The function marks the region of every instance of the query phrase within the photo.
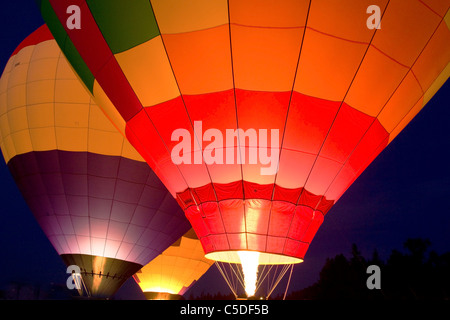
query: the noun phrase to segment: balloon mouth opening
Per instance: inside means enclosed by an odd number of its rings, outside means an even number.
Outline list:
[[[265,252],[246,250],[231,250],[227,251],[217,251],[206,253],[205,257],[212,260],[221,262],[234,263],[240,264],[241,262],[239,253],[244,251],[255,252],[259,253],[258,261],[258,265],[276,265],[293,264],[297,264],[303,262],[303,259],[296,257],[284,255]]]

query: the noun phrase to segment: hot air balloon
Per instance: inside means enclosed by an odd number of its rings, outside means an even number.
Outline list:
[[[449,76],[450,42],[448,0],[372,0],[332,1],[306,0],[263,1],[249,0],[200,0],[84,1],[41,0],[39,4],[45,21],[68,59],[98,103],[152,168],[181,206],[200,240],[207,257],[214,260],[253,265],[298,263],[302,261],[313,238],[329,210],[369,164],[400,132],[432,97]],[[374,6],[378,8],[379,18],[367,13]]]
[[[133,277],[142,290],[146,298],[150,300],[175,300],[182,299],[184,295],[200,278],[211,266],[215,262],[204,257],[203,249],[193,229],[191,229],[158,256],[136,273]]]
[[[35,217],[53,246],[68,266],[77,266],[87,293],[94,298],[110,298],[125,281],[169,246],[188,230],[190,226],[181,209],[146,163],[93,102],[90,96],[76,76],[46,26],[42,26],[23,41],[10,58],[0,80],[0,146],[11,174]]]

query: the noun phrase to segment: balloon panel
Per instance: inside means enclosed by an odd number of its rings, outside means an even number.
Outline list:
[[[200,242],[192,229],[191,229],[156,258],[134,275],[134,278],[144,293],[155,292],[182,295],[207,271],[214,261],[205,258],[203,249]]]

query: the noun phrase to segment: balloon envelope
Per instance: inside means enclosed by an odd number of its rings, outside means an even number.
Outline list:
[[[238,250],[261,251],[260,263],[294,263],[302,260],[325,215],[358,176],[423,107],[448,78],[450,56],[449,1],[391,1],[383,0],[323,1],[291,0],[277,1],[233,0],[164,1],[77,1],[43,0],[41,4],[42,15],[65,54],[99,104],[150,165],[182,207],[196,232],[208,257],[219,261],[239,262]],[[68,28],[67,6],[75,4],[80,8],[81,29]],[[380,8],[380,28],[370,28],[368,8],[374,4]]]
[[[97,297],[110,297],[128,278],[167,248],[190,228],[189,223],[176,202],[142,158],[112,124],[94,102],[73,71],[45,25],[26,38],[9,59],[0,81],[0,146],[9,169],[27,203],[49,240],[67,265],[76,265],[80,267],[82,276],[90,295]]]
[[[191,229],[158,256],[136,273],[133,277],[142,290],[147,299],[180,299],[200,278],[210,267],[215,262],[204,257],[204,251],[193,229]]]

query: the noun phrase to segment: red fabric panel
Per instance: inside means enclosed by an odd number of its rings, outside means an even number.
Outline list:
[[[335,102],[307,96],[294,91],[292,95],[292,99],[288,117],[286,124],[286,130],[282,148],[301,151],[312,154],[317,154],[326,137],[326,136],[339,108],[340,102]]]
[[[195,198],[196,196],[197,203],[201,203],[211,201],[216,201],[215,192],[212,184],[207,184],[207,185],[195,189],[194,194]]]
[[[323,214],[315,210],[313,218],[310,225],[307,230],[302,240],[303,241],[307,243],[310,243],[318,230],[320,226],[323,222],[324,218]]]
[[[33,45],[35,45],[47,40],[54,40],[53,36],[48,28],[46,24],[44,24],[36,30],[30,35],[24,39],[14,51],[11,55],[12,56],[16,54],[21,50],[26,47]]]
[[[234,233],[228,234],[228,240],[230,245],[229,250],[241,250],[245,248],[246,250],[247,246],[247,235],[244,231],[243,233]]]
[[[372,123],[373,122],[373,118],[351,107],[344,103],[342,105],[331,128],[326,140],[320,153],[320,156],[334,160],[340,163],[344,163],[344,162],[353,150]]]
[[[245,210],[246,228],[247,233],[267,234],[268,230],[269,218],[271,210],[271,201],[267,200],[255,199],[251,199],[249,200],[245,200],[244,206]]]
[[[144,109],[143,109],[127,123],[126,130],[126,135],[128,140],[142,156],[172,194],[186,190],[188,186],[185,181],[178,168],[173,163],[169,153],[164,144],[162,143],[159,135],[155,128],[149,120],[148,116]]]
[[[274,187],[274,185],[273,184],[265,185],[258,185],[260,184],[244,181],[244,198],[247,199],[271,199]]]
[[[277,185],[275,185],[274,195],[273,196],[273,200],[277,200],[289,202],[296,204],[300,196],[300,195],[304,189],[303,188],[291,189],[281,187]]]
[[[286,237],[281,237],[267,236],[266,249],[267,250],[264,251],[274,253],[281,254],[283,253],[283,249],[285,246],[287,239]]]
[[[283,237],[287,234],[291,226],[296,208],[296,206],[291,203],[287,203],[282,201],[272,201],[272,209],[270,217],[270,223],[268,233],[270,236],[274,236]]]
[[[142,110],[142,105],[136,95],[122,71],[115,58],[112,56],[96,74],[94,75],[102,88],[123,118],[126,122],[134,116]]]
[[[239,199],[234,200],[225,200],[219,202],[219,209],[222,215],[222,219],[227,233],[244,233],[246,230],[244,211],[244,201]]]
[[[302,258],[306,250],[305,243],[312,238],[323,220],[323,214],[308,206],[296,205],[291,202],[281,201],[273,201],[269,199],[239,199],[222,200],[218,202],[210,201],[197,205],[191,205],[185,210],[186,215],[202,243],[206,253],[214,251],[241,250],[252,250],[287,255]],[[319,202],[322,197],[304,193],[314,200],[317,206],[330,203],[323,200]],[[188,195],[186,191],[177,195],[184,200],[197,190],[193,189]],[[252,188],[265,190],[267,185],[260,186],[253,183]],[[203,189],[209,190],[209,187]]]
[[[303,239],[304,236],[310,224],[313,217],[314,213],[313,209],[305,206],[298,206],[295,211],[295,213],[290,226],[288,236],[289,238],[298,239]]]
[[[271,92],[251,91],[239,89],[236,89],[236,100],[238,119],[239,128],[246,130],[250,128],[257,129],[280,129],[280,145],[286,118],[286,114],[289,103],[290,96],[290,92]]]
[[[209,202],[201,204],[201,210],[203,214],[204,218],[203,219],[209,234],[225,234],[225,229],[222,220],[221,214],[218,208],[218,204],[215,202]]]
[[[243,186],[243,182],[241,181],[236,181],[231,183],[225,184],[221,184],[215,183],[214,186],[215,192],[216,190],[217,197],[219,201],[229,199],[243,199],[244,197]]]

